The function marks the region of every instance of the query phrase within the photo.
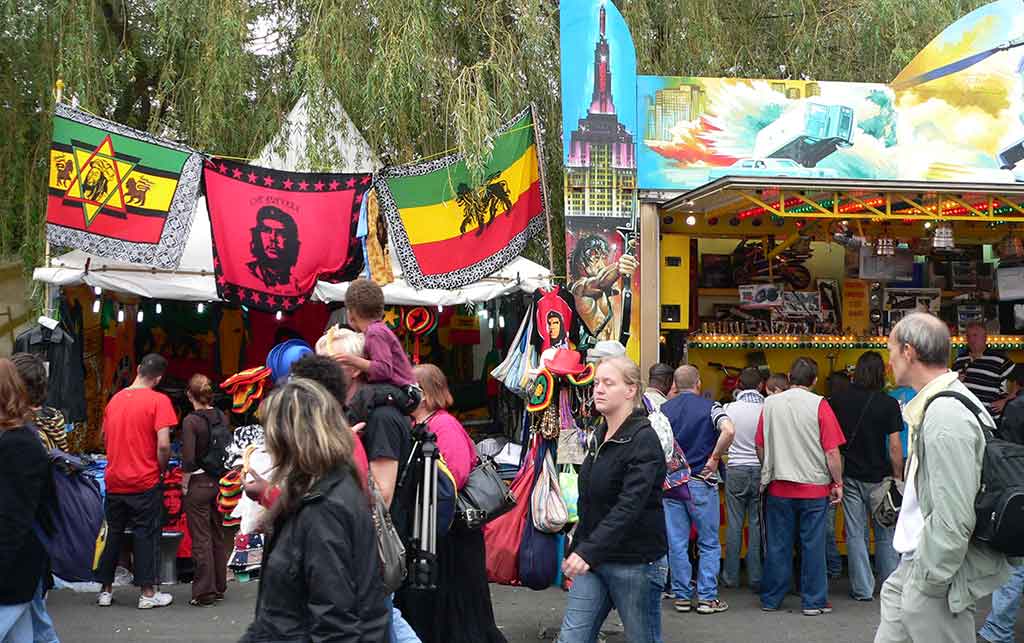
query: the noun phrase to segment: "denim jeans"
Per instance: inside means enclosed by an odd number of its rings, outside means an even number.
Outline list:
[[[727,515],[727,538],[725,559],[721,577],[725,586],[734,587],[739,585],[740,556],[742,549],[744,519],[749,520],[748,531],[747,569],[750,586],[756,588],[760,585],[762,569],[760,545],[760,482],[761,468],[757,466],[732,466],[727,469],[725,502]]]
[[[669,546],[669,560],[672,573],[671,590],[676,599],[689,600],[693,599],[692,567],[688,554],[688,546],[692,523],[696,526],[698,558],[697,599],[702,600],[714,600],[718,597],[717,580],[720,565],[721,549],[719,536],[720,518],[720,507],[717,486],[711,486],[701,481],[692,479],[689,484],[693,505],[692,513],[686,503],[670,499],[663,500]]]
[[[46,610],[43,583],[41,580],[35,595],[32,601],[21,604],[0,606],[0,643],[59,643],[50,618]]]
[[[799,540],[801,544],[801,608],[806,609],[819,609],[827,604],[827,581],[825,543],[825,521],[828,503],[828,498],[804,499],[783,498],[769,495],[766,499],[765,510],[766,533],[772,536],[766,540],[766,553],[761,588],[761,602],[764,607],[778,609],[791,586],[793,548],[799,524]]]
[[[829,577],[839,577],[842,572],[842,560],[836,540],[836,507],[832,505],[828,505],[826,516],[826,550],[827,572]]]
[[[33,633],[33,643],[59,643],[59,639],[54,629],[52,620],[48,613],[46,606],[46,594],[43,587],[44,581],[41,581],[39,587],[33,600],[30,604],[30,611]]]
[[[995,592],[992,597],[992,609],[979,633],[981,637],[992,643],[1013,643],[1016,619],[1024,590],[1024,566],[1015,567],[1006,584]]]
[[[387,596],[387,605],[391,613],[390,630],[390,643],[422,643],[418,636],[409,624],[404,619],[399,609],[395,607],[393,602],[394,594]]]
[[[648,643],[662,643],[661,616],[661,594],[667,575],[667,560],[663,558],[648,564],[629,564],[603,563],[581,576],[575,578],[569,593],[568,602],[558,638],[559,643],[594,643],[597,639],[600,629],[612,607],[617,610],[622,621],[627,640]]]
[[[872,571],[869,555],[868,528],[871,492],[881,484],[860,481],[844,476],[843,508],[851,589],[851,596],[856,599],[864,600],[872,598],[875,592],[876,578]],[[899,556],[893,548],[892,542],[895,529],[882,527],[871,522],[875,538],[875,567],[879,583],[883,582],[895,570],[899,563]]]

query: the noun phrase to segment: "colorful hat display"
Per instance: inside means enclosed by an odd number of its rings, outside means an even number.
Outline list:
[[[300,339],[290,339],[272,348],[267,357],[266,367],[270,369],[273,381],[276,382],[289,375],[292,364],[306,355],[313,353],[312,348],[304,341]]]
[[[582,362],[582,358],[579,352],[560,348],[546,364],[546,368],[554,375],[578,375],[583,373],[587,369],[586,365]]]
[[[584,368],[584,370],[577,374],[567,374],[566,377],[570,383],[576,386],[585,386],[590,384],[593,382],[596,371],[596,367],[593,363],[589,363]]]
[[[546,409],[552,402],[555,385],[554,384],[554,377],[550,371],[542,369],[538,374],[533,383],[530,390],[530,397],[526,404],[527,411],[533,413]]]
[[[232,376],[221,383],[221,388],[232,395],[232,411],[239,414],[247,412],[256,401],[260,400],[267,387],[267,383],[271,375],[271,370],[264,366],[244,370]]]

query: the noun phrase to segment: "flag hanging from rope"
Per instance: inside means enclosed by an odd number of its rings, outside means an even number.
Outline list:
[[[72,248],[121,261],[168,269],[177,268],[191,229],[201,174],[201,156],[191,149],[58,103],[55,107],[53,134],[49,158],[47,218],[47,239],[53,245]]]
[[[372,182],[371,174],[335,174],[284,172],[213,158],[203,169],[213,239],[214,265],[218,294],[222,299],[265,311],[293,311],[309,299],[318,280],[337,282],[355,279],[363,268],[363,256],[356,234],[361,203]]]
[[[457,154],[434,160],[381,170],[377,182],[380,206],[388,220],[392,243],[402,268],[404,279],[415,288],[458,288],[493,274],[519,255],[529,239],[543,228],[547,210],[536,123],[532,108],[527,107],[500,129],[493,136],[493,148],[481,181],[473,180],[462,155]]]

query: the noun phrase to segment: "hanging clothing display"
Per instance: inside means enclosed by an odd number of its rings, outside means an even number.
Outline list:
[[[308,301],[318,280],[334,282],[348,281],[359,275],[363,266],[363,255],[356,235],[361,203],[371,183],[371,174],[335,174],[284,172],[215,158],[203,168],[213,240],[214,268],[219,297],[227,301],[266,311],[293,311]]]
[[[85,387],[85,376],[82,353],[82,343],[78,341],[61,324],[52,330],[42,325],[38,325],[17,336],[14,346],[15,352],[25,352],[39,356],[47,366],[48,378],[48,387],[45,405],[60,410],[67,422],[81,422],[86,420]]]
[[[531,108],[526,108],[499,129],[492,138],[492,149],[484,170],[477,177],[471,174],[464,158],[459,154],[399,167],[384,168],[378,175],[377,186],[381,209],[387,218],[390,241],[398,256],[404,279],[415,288],[456,289],[489,276],[517,257],[531,237],[543,230],[547,211],[540,154],[540,137],[536,137],[536,119]]]
[[[534,323],[531,341],[539,354],[551,348],[574,348],[579,345],[580,335],[580,318],[576,311],[574,298],[570,292],[556,284],[550,290],[539,289],[532,295],[534,304]]]
[[[380,211],[377,191],[374,189],[369,192],[365,202],[367,206],[367,233],[365,243],[370,278],[381,287],[395,281],[388,248],[388,237],[386,221]]]
[[[186,147],[78,110],[59,102],[54,106],[53,135],[50,149],[47,212],[47,239],[52,245],[78,249],[89,253],[122,261],[167,269],[177,268],[191,228],[199,190],[201,163],[201,154]]]

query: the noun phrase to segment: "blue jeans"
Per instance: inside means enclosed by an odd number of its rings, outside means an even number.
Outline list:
[[[421,643],[421,641],[410,625],[406,622],[401,613],[394,605],[393,601],[394,595],[387,596],[387,605],[391,613],[390,632],[390,639],[391,643]]]
[[[870,496],[872,491],[882,483],[865,482],[845,477],[844,482],[843,508],[852,597],[861,600],[871,599],[875,593],[876,577],[872,570],[869,554],[868,523],[870,512]],[[892,543],[895,528],[883,528],[871,521],[875,539],[875,567],[879,583],[883,582],[895,570],[899,563],[899,556],[893,548]]]
[[[724,584],[730,587],[738,586],[739,578],[740,556],[742,551],[744,519],[748,519],[748,548],[746,557],[749,583],[752,588],[760,587],[762,564],[760,546],[760,466],[733,466],[728,468],[725,484],[726,490],[725,500],[727,516],[727,528],[726,551],[721,577]]]
[[[784,498],[768,495],[765,505],[766,533],[772,536],[766,539],[766,553],[761,588],[761,602],[764,607],[778,609],[791,586],[793,548],[799,523],[799,538],[801,545],[801,589],[803,609],[820,609],[827,604],[827,582],[825,540],[825,524],[828,502],[828,498],[802,499]]]
[[[714,600],[718,597],[717,580],[720,565],[721,549],[719,537],[720,515],[718,488],[697,480],[690,480],[689,485],[693,503],[693,513],[684,502],[668,499],[663,500],[669,546],[669,560],[672,573],[672,592],[676,599],[689,600],[693,599],[692,567],[688,554],[688,546],[692,522],[696,526],[698,558],[697,599],[702,600]]]
[[[827,572],[830,577],[839,577],[842,572],[842,560],[836,540],[836,506],[829,505],[827,509],[826,520],[826,550]]]
[[[1016,618],[1024,590],[1024,566],[1015,567],[1006,584],[995,592],[992,597],[992,609],[979,633],[983,638],[992,643],[1013,643]]]
[[[648,643],[662,643],[661,618],[661,595],[667,576],[667,559],[663,558],[648,564],[631,564],[603,563],[581,576],[575,578],[569,593],[568,602],[558,638],[559,643],[595,643],[601,627],[612,607],[617,610],[622,621],[627,640]]]
[[[32,602],[22,604],[0,606],[0,643],[60,643],[46,609],[43,582],[41,580]]]

